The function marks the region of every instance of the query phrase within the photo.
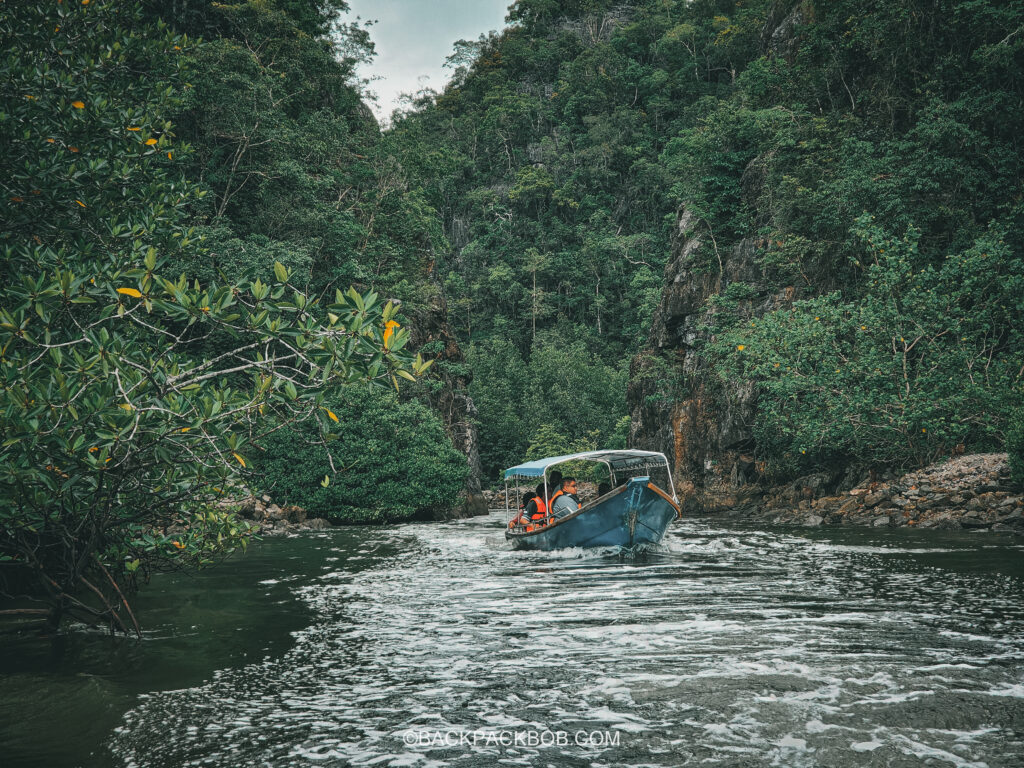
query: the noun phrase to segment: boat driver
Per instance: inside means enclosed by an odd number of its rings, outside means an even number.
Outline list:
[[[567,477],[562,479],[561,488],[552,496],[551,505],[551,514],[556,519],[564,517],[578,510],[580,505],[576,498],[577,488],[577,482],[575,478],[571,477]]]

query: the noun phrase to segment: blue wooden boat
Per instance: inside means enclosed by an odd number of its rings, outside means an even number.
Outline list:
[[[601,450],[548,458],[524,463],[505,470],[507,527],[506,538],[517,549],[551,550],[572,547],[618,547],[630,549],[658,543],[663,537],[670,522],[680,516],[680,509],[666,457],[661,453],[632,450]],[[549,470],[557,465],[580,461],[601,463],[607,467],[612,490],[586,503],[578,510],[560,518],[548,518],[540,523],[517,522],[519,481],[543,479],[545,496],[549,499],[556,489],[548,487]],[[667,491],[652,482],[651,476],[654,471],[664,474]],[[510,498],[509,481],[516,481],[516,499]]]

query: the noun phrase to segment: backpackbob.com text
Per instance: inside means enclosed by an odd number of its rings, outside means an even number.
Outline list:
[[[533,730],[424,730],[406,730],[403,735],[403,741],[409,747],[455,747],[459,746],[472,747],[544,747],[561,746],[600,747],[615,747],[620,745],[621,732],[601,730],[590,731],[582,730],[571,732],[567,731]]]

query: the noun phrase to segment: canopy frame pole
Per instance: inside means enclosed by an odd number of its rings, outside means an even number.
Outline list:
[[[678,505],[678,498],[675,491],[674,485],[674,481],[667,457],[665,455],[665,466],[668,477],[669,484],[673,499]]]
[[[509,497],[508,480],[506,477],[505,482],[505,501],[506,523],[511,522],[511,518],[509,506]]]

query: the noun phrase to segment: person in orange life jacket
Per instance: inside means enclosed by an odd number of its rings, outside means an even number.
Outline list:
[[[529,520],[526,509],[530,502],[536,495],[534,492],[526,492],[523,497],[523,503],[520,508],[518,515],[509,522],[509,528],[526,524]]]
[[[580,508],[579,502],[575,495],[577,491],[577,483],[575,478],[569,477],[562,480],[561,487],[552,497],[550,506],[552,514],[555,518],[559,518],[564,517],[576,511]]]
[[[544,503],[544,485],[542,483],[537,486],[536,493],[526,505],[524,509],[523,516],[528,520],[534,522],[539,522],[546,518],[548,506]]]

